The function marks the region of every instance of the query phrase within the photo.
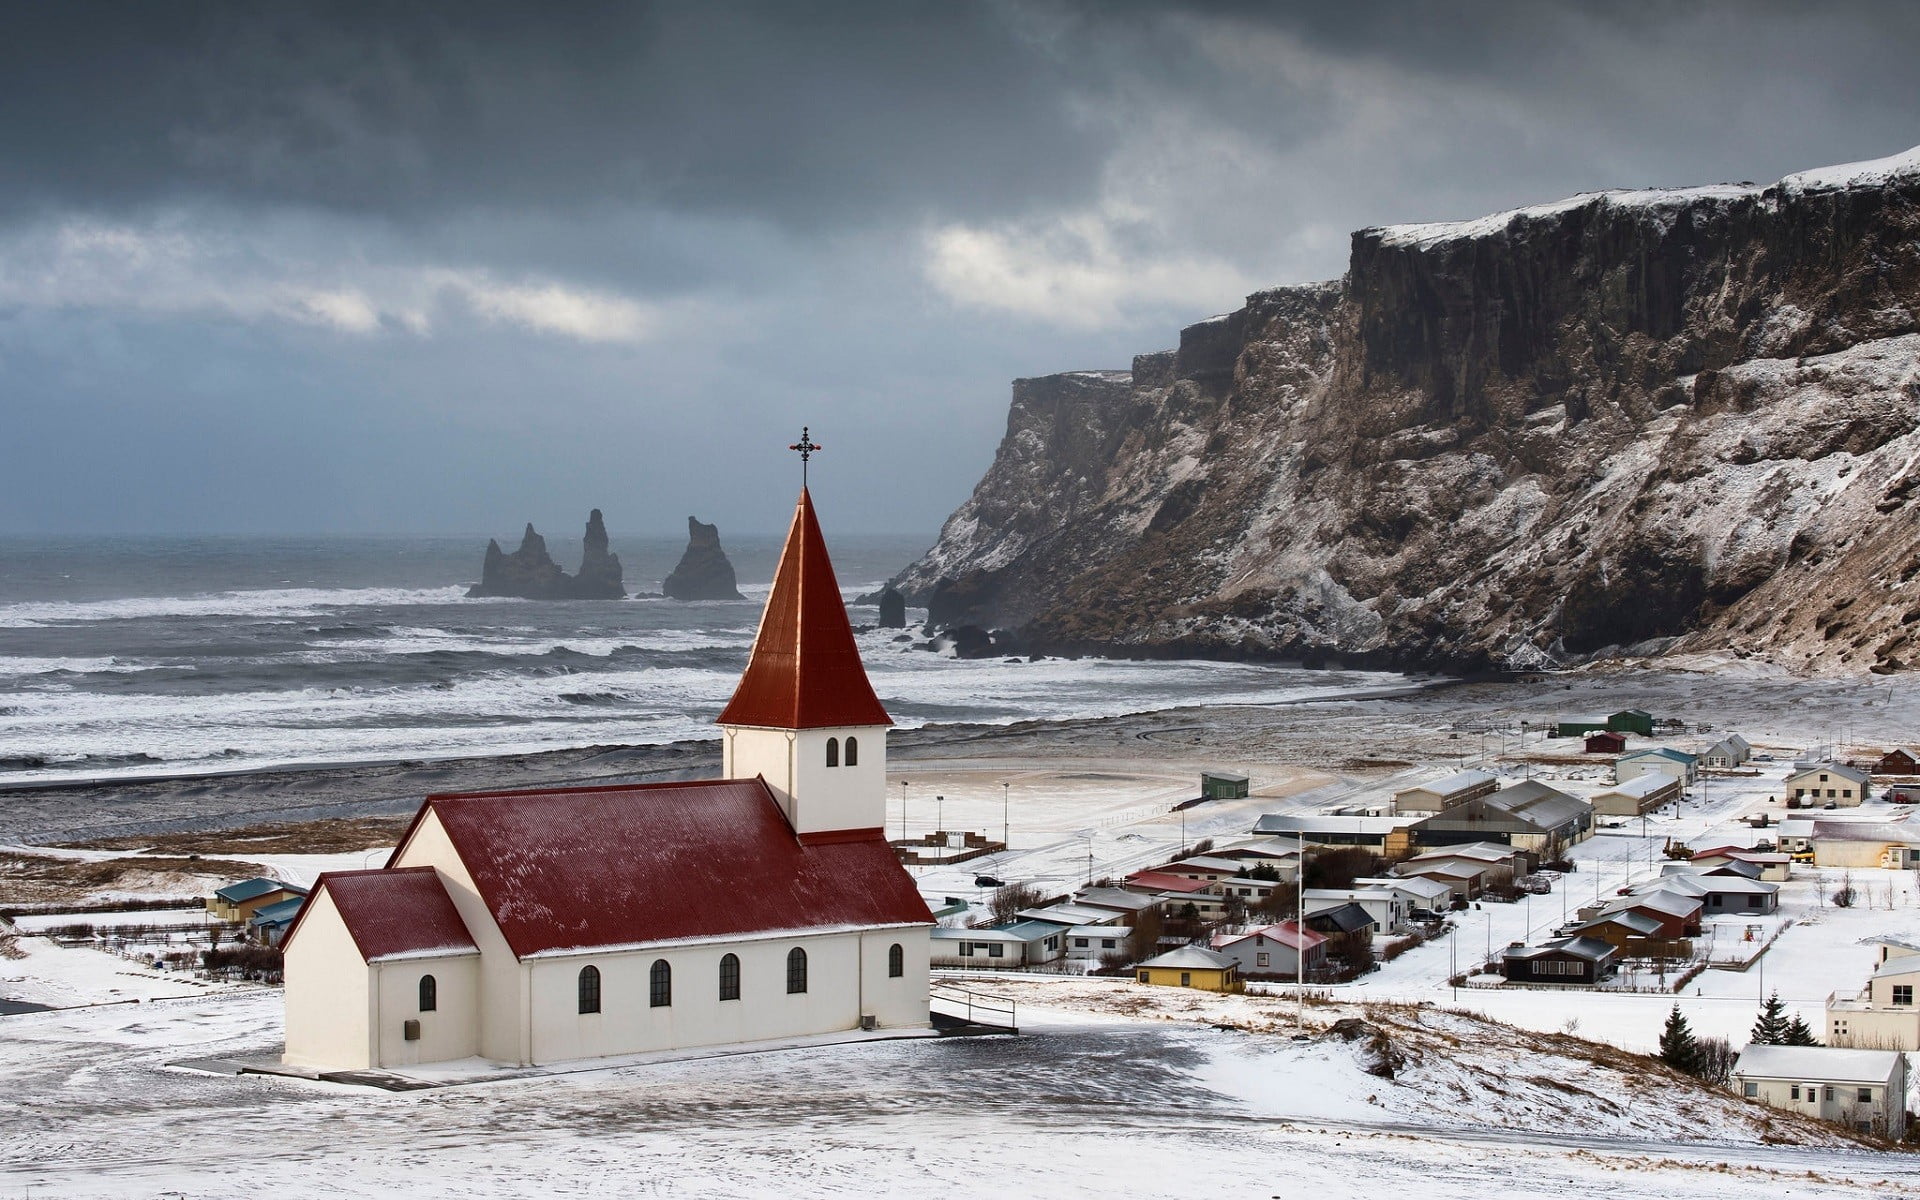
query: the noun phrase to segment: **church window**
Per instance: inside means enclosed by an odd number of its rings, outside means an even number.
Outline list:
[[[431,1012],[437,1010],[437,981],[433,975],[429,974],[421,976],[418,987],[418,1008],[420,1012]]]
[[[719,1000],[740,1000],[740,962],[736,954],[726,953],[719,962]]]
[[[858,765],[858,747],[857,738],[850,736],[846,739],[845,748],[845,766],[852,767]]]
[[[891,945],[888,954],[888,974],[890,978],[900,978],[904,976],[904,952],[901,944],[897,943]]]
[[[826,767],[833,768],[839,766],[839,742],[837,738],[831,737],[826,742]]]
[[[671,967],[667,960],[662,959],[654,961],[650,970],[650,1007],[671,1007]]]
[[[802,948],[794,947],[787,957],[787,994],[802,994],[808,992],[808,964],[806,951]]]
[[[578,1011],[583,1014],[601,1012],[601,975],[597,967],[589,965],[581,969],[578,978]]]

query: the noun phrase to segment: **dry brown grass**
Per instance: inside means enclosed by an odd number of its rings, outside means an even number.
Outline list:
[[[103,891],[149,894],[188,895],[212,883],[267,873],[259,863],[226,860],[206,861],[184,857],[146,857],[83,861],[17,853],[0,854],[0,905],[33,905],[73,903]]]
[[[117,837],[74,843],[71,848],[175,854],[223,854],[344,853],[394,845],[411,818],[398,816],[378,816],[267,824],[237,829]]]

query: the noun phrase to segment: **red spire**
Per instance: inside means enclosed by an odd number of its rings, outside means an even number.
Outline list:
[[[718,718],[718,724],[794,729],[893,724],[867,678],[808,492],[803,488],[749,662],[733,697]]]

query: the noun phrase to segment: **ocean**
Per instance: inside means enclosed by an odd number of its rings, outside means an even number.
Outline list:
[[[659,599],[548,602],[464,597],[480,567],[486,536],[0,538],[0,782],[132,777],[270,766],[474,756],[707,737],[745,662],[780,548],[778,536],[724,538],[746,600],[690,603]],[[915,646],[923,638],[878,628],[875,606],[849,605],[874,686],[899,725],[1085,718],[1200,704],[1268,704],[1393,686],[1400,676],[1234,663],[1100,659],[956,660]],[[872,591],[925,550],[930,536],[829,536],[839,578],[848,599]],[[682,539],[613,539],[630,591],[656,591],[685,548]],[[549,536],[550,552],[568,570],[579,563],[579,541]]]

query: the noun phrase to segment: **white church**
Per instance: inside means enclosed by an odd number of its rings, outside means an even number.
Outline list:
[[[721,716],[724,778],[715,781],[432,795],[424,801],[384,869],[322,874],[284,942],[286,1065],[321,1070],[391,1068],[473,1058],[526,1065],[870,1028],[924,1027],[928,1022],[929,910],[883,835],[888,717],[866,676],[809,495],[803,488],[748,665]]]

